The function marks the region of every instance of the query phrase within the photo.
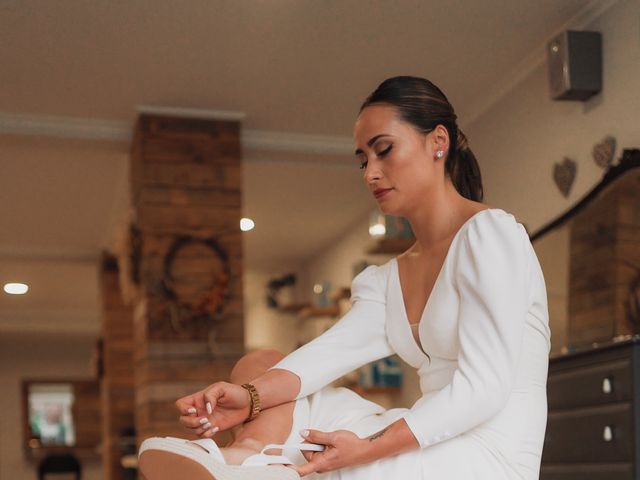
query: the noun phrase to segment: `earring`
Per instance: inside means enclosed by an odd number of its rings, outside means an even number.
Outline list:
[[[436,153],[436,155],[438,158],[442,158],[444,154],[444,151],[440,150],[439,149]]]

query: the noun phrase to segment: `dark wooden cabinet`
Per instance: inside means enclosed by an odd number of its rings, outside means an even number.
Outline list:
[[[636,336],[625,341],[551,359],[549,367],[548,388],[548,401],[549,411],[540,478],[546,480],[640,480],[640,337]]]

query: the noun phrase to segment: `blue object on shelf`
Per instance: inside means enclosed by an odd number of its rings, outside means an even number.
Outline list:
[[[366,365],[360,370],[359,384],[364,388],[383,387],[401,387],[402,383],[402,371],[399,362],[395,356],[390,356]]]

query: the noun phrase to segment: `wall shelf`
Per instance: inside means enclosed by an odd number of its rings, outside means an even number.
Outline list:
[[[302,319],[307,319],[321,317],[337,317],[340,313],[339,304],[335,304],[327,307],[322,307],[310,306],[303,308],[298,311],[298,317]]]
[[[308,308],[312,306],[310,302],[306,302],[302,303],[295,303],[288,305],[279,306],[278,309],[279,310],[286,313],[297,313],[306,308]]]

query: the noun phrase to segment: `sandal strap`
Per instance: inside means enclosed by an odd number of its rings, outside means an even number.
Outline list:
[[[196,444],[203,448],[213,457],[221,463],[226,464],[224,457],[217,444],[215,441],[209,438],[204,438],[188,441],[186,442],[189,443]]]
[[[300,443],[298,444],[268,444],[262,449],[261,453],[263,453],[267,450],[272,449],[282,449],[283,451],[288,450],[294,449],[304,451],[311,451],[320,452],[325,450],[325,445],[306,443]]]
[[[293,450],[316,451],[323,451],[325,447],[324,445],[310,444],[267,444],[259,453],[249,457],[241,464],[245,466],[251,466],[277,464],[295,464],[288,455],[287,451],[291,452]],[[282,450],[282,454],[277,455],[268,454],[264,452],[271,449],[275,449]]]

